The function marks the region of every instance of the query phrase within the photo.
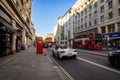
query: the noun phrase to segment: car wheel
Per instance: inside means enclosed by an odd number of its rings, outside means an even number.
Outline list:
[[[53,49],[52,51],[52,55],[55,56]]]
[[[61,61],[62,57],[60,57],[59,53],[57,56]]]
[[[118,61],[118,65],[120,68],[120,58]]]
[[[72,59],[76,59],[77,56],[75,54],[73,57],[72,55]]]

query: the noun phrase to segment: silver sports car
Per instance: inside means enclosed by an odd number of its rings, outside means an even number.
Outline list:
[[[56,47],[52,49],[52,54],[60,59],[68,57],[76,58],[77,57],[77,53],[76,49],[73,49],[69,47],[67,47],[64,45],[59,45],[56,49]]]

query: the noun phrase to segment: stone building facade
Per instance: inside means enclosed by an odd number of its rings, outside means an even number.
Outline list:
[[[25,49],[30,45],[31,45],[33,40],[32,35],[34,35],[34,32],[31,31],[35,31],[34,27],[32,28],[30,27],[34,25],[31,24],[31,9],[32,3],[31,5],[31,0],[0,0],[0,39],[1,37],[0,44],[0,52],[3,52],[0,54],[4,54],[5,55],[9,53],[13,53],[20,50],[22,45],[22,47],[26,48]],[[4,51],[3,48],[3,44],[4,46]],[[31,30],[32,29],[34,30]]]
[[[61,20],[63,23],[69,23],[65,25],[68,25],[67,26],[67,30],[68,30],[69,25],[71,25],[70,28],[71,28],[71,32],[73,32],[73,34],[71,34],[71,40],[73,35],[74,40],[77,39],[79,39],[79,36],[82,34],[91,33],[89,32],[101,33],[102,35],[103,44],[107,45],[106,44],[106,42],[108,39],[110,43],[116,42],[114,43],[119,44],[120,44],[120,0],[77,0],[75,3],[62,17],[63,20]],[[67,22],[66,21],[64,22],[64,21],[65,16],[69,15]],[[70,42],[69,41],[69,40],[67,37],[67,42]],[[55,39],[58,40],[59,42],[59,39]],[[58,24],[59,23],[55,24],[58,25]],[[62,24],[64,25],[66,24]],[[63,34],[65,34],[64,32]],[[58,20],[59,22],[59,19]],[[57,33],[57,30],[56,31]],[[67,35],[68,37],[68,34]],[[69,45],[68,43],[67,44]]]

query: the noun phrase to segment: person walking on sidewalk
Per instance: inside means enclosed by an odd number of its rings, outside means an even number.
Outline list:
[[[46,48],[43,48],[43,53],[45,56],[49,53],[48,52]]]
[[[113,50],[115,50],[115,42],[113,42],[112,45]]]
[[[43,54],[46,56],[48,53],[46,45],[44,43],[43,48]]]

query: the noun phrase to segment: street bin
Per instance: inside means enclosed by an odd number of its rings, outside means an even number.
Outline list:
[[[42,54],[43,52],[43,43],[41,37],[37,37],[36,42],[36,53],[38,54]]]

